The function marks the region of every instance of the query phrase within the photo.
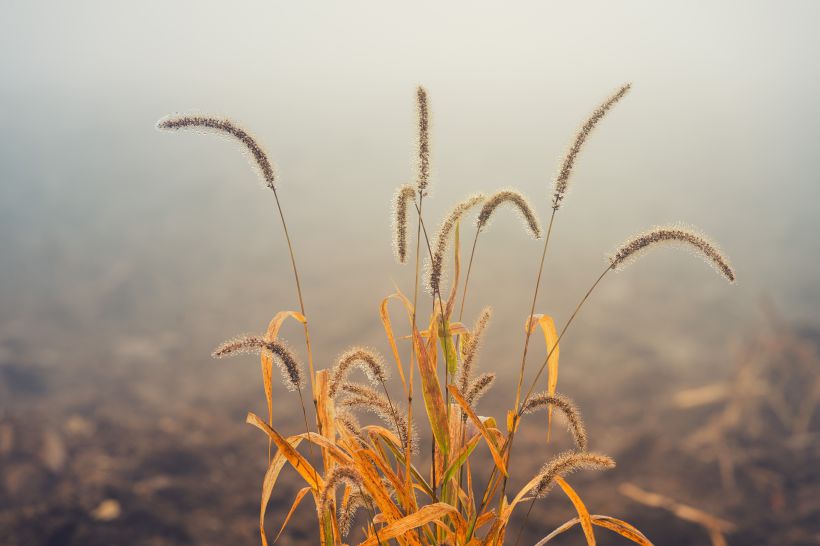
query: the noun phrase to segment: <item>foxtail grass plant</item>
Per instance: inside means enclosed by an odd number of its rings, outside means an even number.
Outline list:
[[[412,546],[500,546],[505,544],[512,514],[524,504],[529,505],[516,539],[517,544],[534,503],[559,486],[579,515],[545,536],[540,545],[578,523],[588,544],[595,545],[595,527],[613,531],[638,544],[652,544],[632,525],[611,516],[591,515],[566,476],[578,470],[608,470],[616,464],[610,457],[592,451],[580,412],[570,398],[557,392],[559,343],[586,302],[608,273],[619,269],[662,244],[682,245],[702,257],[730,282],[735,282],[735,272],[719,248],[696,230],[684,226],[658,227],[632,237],[618,247],[559,331],[550,315],[535,313],[545,261],[557,213],[564,204],[576,160],[594,128],[631,88],[625,84],[597,107],[577,132],[555,177],[545,234],[531,201],[514,189],[504,189],[485,197],[478,193],[460,202],[444,217],[436,234],[430,237],[422,210],[431,182],[429,96],[422,86],[416,90],[417,124],[415,183],[400,186],[393,200],[393,247],[399,264],[411,260],[412,222],[415,222],[414,284],[411,298],[398,289],[380,301],[380,316],[389,349],[389,359],[370,347],[353,346],[338,356],[331,369],[314,370],[308,324],[293,246],[277,190],[275,172],[264,149],[249,132],[231,120],[208,116],[178,115],[162,119],[157,127],[168,130],[188,129],[215,132],[237,141],[249,155],[267,187],[273,191],[293,270],[299,311],[278,311],[262,334],[237,337],[218,346],[212,356],[219,358],[244,353],[260,354],[268,421],[248,412],[247,421],[268,437],[268,468],[262,482],[259,523],[262,545],[268,544],[265,522],[267,508],[281,471],[288,464],[306,484],[297,494],[279,532],[280,536],[303,499],[309,494],[316,510],[318,542],[323,546],[335,546],[350,542],[368,546],[393,544]],[[525,316],[525,337],[513,405],[499,418],[478,416],[479,399],[494,385],[495,372],[475,373],[481,344],[489,328],[491,310],[486,307],[469,327],[462,322],[469,278],[474,264],[478,239],[500,207],[510,207],[521,216],[526,234],[543,239],[529,311]],[[554,409],[565,422],[575,448],[550,457],[515,494],[507,495],[508,480],[514,469],[509,465],[514,440],[523,418],[545,411],[550,431]],[[273,363],[281,368],[284,387],[299,394],[304,420],[304,431],[285,437],[273,420]],[[309,381],[305,382],[299,358],[278,335],[282,324],[290,318],[303,324]],[[461,265],[460,242],[461,227],[476,210],[472,248],[463,288],[459,290]],[[546,355],[524,387],[530,336],[539,328],[544,335]],[[422,468],[420,439],[416,431],[423,424],[431,433],[429,469]],[[409,331],[405,337],[394,330],[390,307],[397,304],[408,317]],[[418,372],[426,420],[413,416],[414,376]],[[402,398],[391,397],[387,382],[390,365],[395,365],[401,384]],[[489,476],[483,488],[476,488],[472,468],[487,466]],[[419,312],[422,284],[431,298],[431,312],[426,318]],[[310,424],[301,391],[310,389],[313,428]],[[374,424],[361,424],[357,414],[372,413],[380,419]],[[445,286],[445,261],[453,264],[449,286]],[[459,292],[461,301],[457,319],[452,318]],[[362,523],[358,537],[352,536],[355,521]],[[535,393],[546,371],[546,389]],[[355,380],[362,371],[367,382]],[[299,449],[307,443],[307,456]]]

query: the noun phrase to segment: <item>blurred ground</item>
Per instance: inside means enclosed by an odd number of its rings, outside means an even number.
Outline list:
[[[258,495],[265,464],[265,441],[242,421],[246,409],[260,410],[261,390],[256,383],[237,388],[227,379],[232,367],[207,366],[198,378],[181,377],[169,367],[185,348],[170,343],[159,359],[168,361],[162,366],[137,358],[138,343],[120,348],[135,358],[130,365],[105,370],[87,384],[81,377],[29,360],[25,348],[6,339],[0,361],[0,396],[5,408],[0,416],[0,532],[3,545],[218,544],[257,544]],[[569,366],[565,382],[575,385],[571,393],[585,414],[593,448],[615,456],[618,468],[600,476],[579,474],[571,479],[591,511],[630,520],[658,545],[709,544],[708,529],[665,510],[634,501],[634,486],[696,508],[734,525],[725,535],[729,544],[758,545],[812,544],[820,542],[820,500],[816,494],[820,476],[820,421],[808,402],[817,400],[818,333],[771,326],[749,334],[734,350],[735,366],[723,381],[698,384],[702,379],[646,366],[652,355],[633,354],[603,385],[576,381]],[[545,500],[536,504],[522,543],[531,544],[574,514],[570,504],[555,491]],[[512,465],[535,470],[549,454],[565,445],[561,433],[545,448],[543,423],[532,423],[520,437]],[[275,532],[300,484],[291,473],[279,481],[268,514],[268,532]],[[290,525],[280,544],[315,544],[312,509],[307,501]],[[298,428],[293,401],[277,395],[275,413],[283,429]],[[583,540],[577,527],[555,540],[555,544],[577,544]],[[599,530],[601,544],[620,544],[624,541]],[[226,385],[205,393],[191,386]]]

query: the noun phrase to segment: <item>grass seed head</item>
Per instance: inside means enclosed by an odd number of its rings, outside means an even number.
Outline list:
[[[587,435],[582,418],[575,404],[567,397],[560,394],[550,395],[546,392],[541,392],[531,396],[528,400],[523,409],[523,413],[532,413],[540,409],[552,406],[563,412],[566,417],[568,424],[568,428],[574,439],[577,447],[581,451],[585,451],[587,447]]]
[[[480,231],[487,226],[495,210],[502,204],[508,203],[518,210],[527,228],[533,237],[537,239],[541,237],[541,228],[536,215],[528,200],[518,191],[508,189],[499,191],[487,198],[477,218],[477,229]]]
[[[373,350],[362,347],[352,347],[343,353],[339,358],[331,373],[331,379],[329,385],[329,396],[332,398],[336,396],[339,387],[349,372],[354,367],[358,367],[365,372],[372,384],[383,383],[387,380],[387,369],[385,365],[383,357]]]
[[[408,242],[407,237],[407,214],[408,206],[414,201],[416,189],[410,184],[399,187],[394,199],[393,218],[393,247],[396,258],[399,263],[406,263]]]
[[[157,128],[166,130],[197,129],[204,131],[212,131],[238,140],[245,148],[250,155],[265,183],[270,189],[275,189],[275,172],[264,150],[250,133],[229,119],[198,115],[171,115],[161,119],[157,124]]]
[[[693,250],[701,256],[731,283],[735,282],[735,273],[728,260],[714,243],[710,242],[706,237],[694,229],[681,226],[671,226],[669,227],[658,227],[636,236],[628,240],[619,247],[610,259],[612,269],[620,269],[650,249],[661,244],[676,244],[685,246]]]
[[[470,406],[474,407],[482,396],[491,388],[496,378],[496,374],[491,372],[492,373],[484,373],[478,376],[475,380],[470,383],[465,396],[464,397]]]
[[[416,94],[417,104],[417,126],[418,130],[417,141],[417,191],[424,192],[428,185],[430,176],[430,158],[429,135],[430,116],[429,109],[429,102],[426,89],[418,85]]]
[[[536,498],[544,498],[552,487],[557,476],[563,477],[575,471],[583,469],[598,470],[613,468],[615,464],[614,460],[606,455],[584,452],[571,452],[567,451],[556,456],[544,465],[538,475],[539,480],[532,491]]]
[[[631,88],[631,84],[626,84],[595,109],[576,134],[573,142],[565,156],[559,172],[554,183],[553,207],[556,211],[561,205],[567,193],[569,182],[577,157],[588,137],[598,123],[614,105],[618,103]]]
[[[429,265],[428,280],[428,288],[431,294],[440,294],[440,287],[443,269],[444,258],[447,252],[451,232],[464,214],[477,205],[484,201],[485,197],[481,194],[476,194],[469,197],[455,206],[445,218],[440,227],[435,240],[435,246],[433,254],[432,261]]]
[[[337,465],[330,470],[325,479],[325,483],[319,499],[319,511],[323,514],[329,510],[334,499],[336,487],[344,483],[354,489],[359,491],[363,489],[363,481],[361,475],[354,467],[346,465]]]
[[[473,365],[478,353],[484,332],[492,316],[492,308],[486,307],[481,313],[464,348],[464,354],[461,367],[459,369],[458,381],[459,387],[463,395],[466,395],[470,381],[472,378]]]
[[[244,353],[256,353],[265,352],[271,355],[282,373],[285,386],[292,391],[301,390],[304,383],[300,364],[293,353],[284,342],[279,340],[267,341],[260,336],[250,335],[245,335],[230,340],[217,347],[211,355],[215,358],[222,358]]]

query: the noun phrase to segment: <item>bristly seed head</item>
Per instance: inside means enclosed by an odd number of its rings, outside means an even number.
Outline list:
[[[393,221],[393,247],[396,258],[399,263],[406,263],[408,242],[407,237],[407,210],[409,205],[414,202],[416,190],[413,186],[407,184],[400,187],[396,193],[394,200]]]
[[[535,498],[543,498],[550,491],[557,476],[563,477],[572,472],[582,469],[599,470],[613,468],[615,464],[614,460],[608,456],[594,453],[582,452],[565,452],[556,456],[544,465],[538,475],[539,480],[532,491]]]
[[[363,491],[363,481],[361,475],[354,467],[346,465],[337,465],[331,469],[325,479],[325,483],[319,499],[319,512],[323,514],[327,513],[334,498],[335,490],[338,485],[345,483],[356,491]]]
[[[370,508],[372,505],[372,498],[363,493],[357,491],[350,494],[346,503],[339,512],[338,519],[338,524],[341,535],[345,537],[349,534],[352,522],[357,510],[364,508]]]
[[[541,392],[531,396],[527,401],[523,409],[523,413],[532,413],[542,408],[547,408],[551,406],[559,409],[566,417],[568,424],[568,428],[574,439],[577,447],[581,451],[585,451],[587,447],[587,434],[580,413],[572,400],[567,397],[560,394],[550,395],[546,392]]]
[[[468,386],[472,377],[473,364],[477,356],[481,341],[485,330],[492,316],[492,308],[486,307],[481,313],[474,327],[465,344],[463,351],[462,365],[459,369],[458,384],[462,395],[466,397],[469,388]]]
[[[444,258],[447,250],[451,232],[464,214],[477,205],[484,201],[485,197],[481,194],[476,194],[469,197],[465,200],[457,204],[445,218],[440,227],[436,239],[436,244],[432,258],[432,262],[428,264],[429,268],[428,277],[428,288],[431,294],[440,294],[440,288]]]
[[[339,384],[338,389],[351,396],[338,403],[337,407],[344,408],[357,408],[364,409],[379,416],[393,431],[399,439],[402,447],[406,449],[408,440],[411,445],[411,450],[415,450],[415,431],[410,429],[405,415],[381,393],[365,385],[348,382]]]
[[[275,173],[266,153],[250,133],[227,118],[218,118],[210,116],[192,115],[170,115],[160,120],[156,126],[160,129],[170,130],[189,129],[199,129],[216,132],[234,138],[243,144],[255,163],[267,187],[275,191]]]
[[[482,396],[491,388],[496,378],[496,374],[491,372],[492,373],[484,373],[480,375],[473,381],[469,385],[466,393],[464,397],[470,406],[474,407]]]
[[[418,132],[417,151],[418,155],[417,162],[417,188],[419,192],[424,192],[429,182],[430,172],[429,126],[430,122],[429,105],[427,92],[424,87],[418,85],[416,94],[417,100],[417,122]]]
[[[519,211],[526,225],[533,237],[537,239],[541,237],[541,229],[535,213],[528,200],[520,193],[514,190],[507,189],[499,191],[487,198],[477,218],[476,226],[479,231],[486,227],[492,215],[497,207],[505,203],[509,203]]]
[[[386,382],[387,376],[387,371],[383,357],[373,350],[362,347],[352,347],[346,351],[338,358],[337,362],[332,371],[329,386],[329,396],[332,398],[336,396],[339,386],[353,367],[358,367],[365,372],[368,378],[373,384]]]
[[[567,193],[569,181],[577,157],[585,142],[592,131],[598,123],[616,103],[620,101],[629,90],[632,84],[627,84],[622,87],[599,106],[586,121],[582,126],[576,135],[573,143],[565,155],[561,168],[554,182],[553,209],[557,210],[560,206]]]
[[[693,229],[679,226],[655,228],[628,240],[610,257],[611,269],[619,269],[642,254],[643,252],[660,243],[675,243],[687,245],[698,253],[732,284],[736,279],[734,271],[728,261],[715,244],[711,242],[704,236]]]
[[[257,354],[264,351],[271,355],[282,372],[284,385],[291,391],[301,390],[303,383],[301,368],[294,354],[283,342],[278,340],[268,341],[259,336],[245,335],[230,340],[217,347],[211,356],[215,358],[221,358],[244,353],[253,353]]]

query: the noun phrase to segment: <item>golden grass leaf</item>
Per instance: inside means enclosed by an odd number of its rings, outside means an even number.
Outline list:
[[[544,337],[547,354],[549,354],[548,365],[548,394],[554,395],[557,387],[560,349],[558,345],[558,337],[554,322],[551,316],[540,314],[533,314],[527,321],[525,325],[525,330],[532,334],[537,324],[541,329]],[[548,409],[548,428],[547,439],[549,442],[551,431],[551,425],[553,410],[552,405]]]
[[[416,528],[441,519],[446,516],[454,516],[459,513],[453,506],[443,503],[434,503],[423,507],[414,513],[392,522],[379,530],[378,537],[382,542],[401,536],[406,535],[412,537],[408,532]],[[372,536],[367,540],[359,545],[361,546],[376,546],[378,542],[376,537]]]
[[[444,472],[442,478],[441,483],[446,483],[453,475],[464,463],[470,455],[480,440],[481,436],[477,434],[465,445],[449,466]]]
[[[462,396],[455,385],[449,385],[448,389],[450,393],[476,426],[485,440],[490,450],[493,459],[496,465],[506,478],[508,475],[504,461],[498,449],[495,438],[485,426],[485,425]]]
[[[437,374],[435,365],[418,331],[414,327],[415,342],[417,353],[417,359],[421,378],[423,398],[433,434],[442,453],[446,456],[449,452],[449,430],[444,401],[441,394],[441,389]]]
[[[594,525],[608,529],[642,546],[654,546],[652,542],[633,526],[628,523],[618,519],[603,515],[590,515],[590,519]],[[554,538],[570,529],[574,526],[580,523],[580,519],[576,517],[564,523],[538,542],[533,546],[544,546]]]
[[[555,480],[564,492],[569,498],[573,504],[577,512],[588,546],[595,546],[596,542],[589,512],[577,492],[560,476],[556,476]]]
[[[397,365],[404,390],[407,392],[407,385],[400,356],[392,327],[388,306],[389,300],[393,298],[399,298],[399,294],[391,294],[383,299],[380,304],[379,311],[380,317],[392,351],[395,361]]]
[[[283,437],[276,431],[253,413],[249,412],[246,418],[246,422],[255,426],[267,434],[273,441],[281,451],[285,457],[303,478],[317,493],[323,488],[324,484],[322,479],[306,459]]]
[[[273,424],[272,417],[272,380],[273,356],[267,351],[261,351],[260,356],[264,390],[268,409],[268,422],[271,427]],[[266,341],[273,341],[277,339],[279,331],[284,321],[290,317],[303,324],[306,324],[306,318],[300,313],[296,311],[280,311],[270,321],[264,337]],[[271,444],[269,439],[268,458],[270,462],[271,450]]]
[[[262,492],[260,510],[260,519],[259,521],[261,538],[263,546],[268,546],[264,525],[264,521],[267,507],[269,503],[274,487],[282,468],[287,460],[281,450],[278,450],[276,454],[270,462],[263,480]],[[295,448],[301,443],[301,438],[292,438],[287,441]]]
[[[275,544],[281,535],[296,509],[305,495],[307,493],[312,489],[309,487],[304,487],[298,492],[292,505],[274,541]],[[263,540],[263,544],[267,543]]]
[[[454,239],[454,273],[451,287],[451,291],[446,303],[446,310],[445,317],[451,317],[457,293],[461,267],[460,248],[460,221],[458,221],[455,226]]]

